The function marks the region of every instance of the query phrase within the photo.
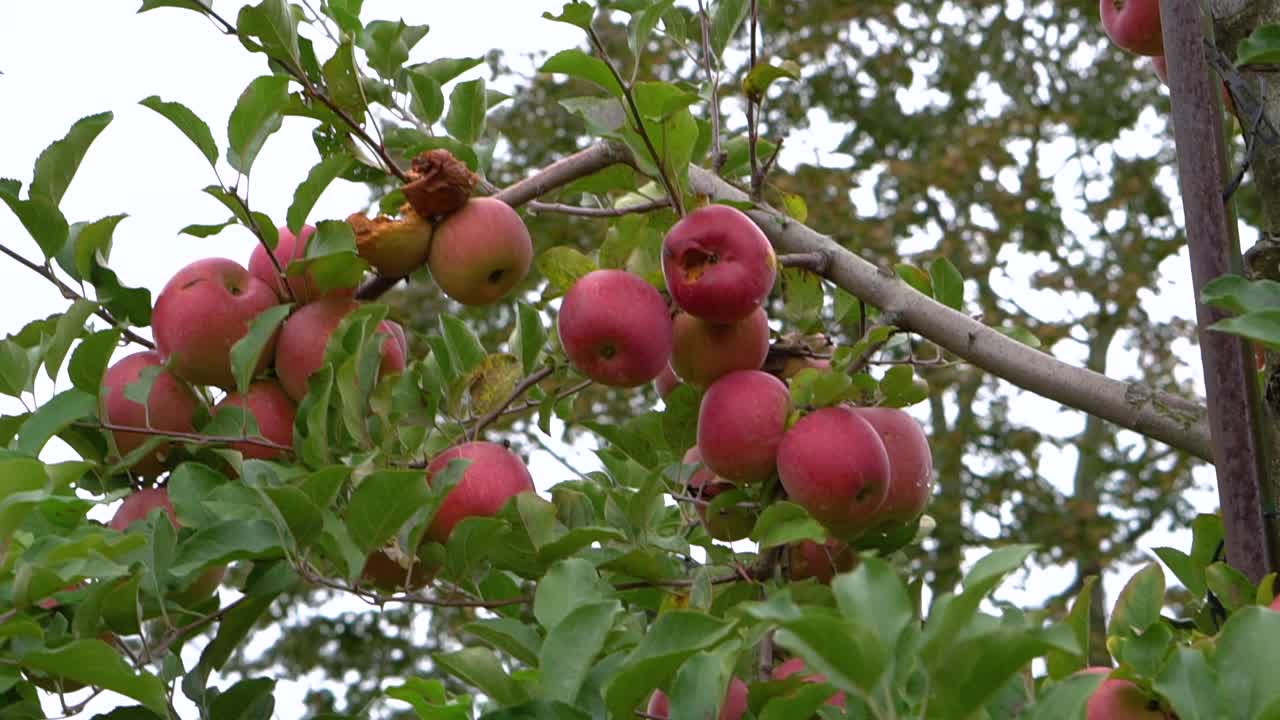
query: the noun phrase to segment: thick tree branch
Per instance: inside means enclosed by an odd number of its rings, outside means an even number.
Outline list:
[[[782,253],[830,252],[832,266],[826,276],[841,288],[897,317],[897,325],[919,334],[969,362],[1024,389],[1102,418],[1208,460],[1212,458],[1204,407],[1186,399],[1154,391],[1144,385],[1119,381],[1063,362],[1046,353],[1028,347],[967,316],[917,292],[889,270],[877,268],[824,235],[768,209],[747,211]],[[747,195],[700,167],[690,167],[689,176],[693,191],[720,199],[747,201]]]

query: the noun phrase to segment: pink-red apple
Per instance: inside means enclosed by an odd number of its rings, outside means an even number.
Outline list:
[[[427,468],[426,473],[428,484],[435,474],[444,471],[452,459],[470,460],[458,482],[448,492],[436,513],[427,532],[427,538],[445,544],[456,525],[467,517],[487,517],[495,515],[509,499],[522,492],[534,492],[534,485],[527,467],[522,460],[504,446],[489,442],[477,441],[454,446],[435,456]]]
[[[923,514],[931,497],[933,482],[932,456],[927,437],[919,423],[904,411],[894,408],[868,407],[851,407],[851,412],[865,420],[874,428],[883,443],[890,462],[889,488],[885,500],[876,513],[880,526],[910,523]]]
[[[146,518],[155,508],[161,508],[175,530],[182,529],[166,488],[145,488],[136,491],[125,498],[107,525],[118,532],[126,532],[131,525]],[[190,605],[209,597],[216,591],[225,574],[225,566],[215,566],[207,569],[194,579],[189,586],[173,597],[181,604]]]
[[[1100,0],[1099,5],[1104,31],[1117,46],[1132,53],[1148,56],[1164,55],[1159,4],[1159,0]]]
[[[798,673],[803,672],[807,669],[802,659],[798,657],[793,657],[777,665],[772,672],[772,680],[782,680]],[[844,708],[846,700],[844,691],[838,691],[827,700],[825,704]],[[808,683],[826,683],[826,677],[820,674],[809,674],[801,677],[802,681]]]
[[[756,370],[739,370],[721,377],[708,388],[701,401],[697,429],[697,446],[707,467],[717,475],[730,482],[742,484],[764,481],[772,475],[777,464],[779,444],[783,438],[791,406],[790,394],[785,384],[772,375]]]
[[[708,505],[700,503],[696,506],[708,534],[716,540],[733,541],[747,537],[753,528],[756,520],[755,514],[746,508],[734,507],[721,509],[714,513],[709,512]],[[720,478],[702,463],[701,454],[696,446],[688,450],[682,460],[682,464],[698,466],[687,479],[687,495],[709,503],[724,492],[736,489],[736,486]]]
[[[821,544],[807,539],[788,546],[789,579],[799,581],[812,578],[823,584],[830,584],[836,574],[850,571],[856,566],[857,556],[847,543],[832,538]]]
[[[673,320],[673,341],[670,366],[681,380],[699,388],[705,388],[720,377],[736,370],[755,370],[761,367],[769,351],[769,330],[768,319],[763,308],[758,307],[743,319],[729,323],[713,323],[683,312],[678,313]]]
[[[449,215],[435,228],[427,262],[434,280],[449,297],[465,305],[489,305],[502,298],[527,275],[533,258],[532,242],[526,226],[514,209],[502,201],[493,198],[477,197],[470,200],[459,210]]]
[[[1086,705],[1086,720],[1167,720],[1173,716],[1162,711],[1158,701],[1142,692],[1140,688],[1130,681],[1117,678],[1108,678],[1101,683],[1090,697]],[[1113,669],[1106,667],[1088,667],[1079,673],[1109,675]]]
[[[654,380],[668,364],[672,346],[672,321],[666,305],[658,291],[638,276],[622,270],[606,269],[591,272],[578,279],[564,296],[557,321],[560,341],[573,367],[596,382],[614,387],[636,387]]]
[[[307,245],[317,229],[310,225],[304,225],[296,236],[286,227],[278,228],[278,242],[271,254],[275,256],[282,271],[287,271],[291,262],[304,259]],[[277,294],[282,303],[290,298],[265,246],[259,243],[251,253],[248,265],[249,272],[270,286]],[[287,278],[287,284],[292,296],[292,301],[301,304],[310,302],[322,296],[318,284],[310,271]],[[336,288],[328,292],[350,296],[354,288]]]
[[[157,351],[170,361],[175,374],[197,385],[209,385],[227,389],[234,387],[230,358],[230,348],[247,334],[251,321],[263,311],[277,304],[279,300],[271,286],[254,276],[236,262],[223,258],[208,258],[191,263],[172,277],[157,297],[152,317],[152,325]],[[262,372],[270,362],[274,337],[263,351],[254,374]]]
[[[660,398],[664,399],[682,383],[680,379],[671,368],[668,363],[663,369],[654,381],[654,386]]]
[[[292,447],[293,427],[296,411],[295,403],[277,382],[265,380],[253,382],[244,396],[233,391],[216,406],[215,410],[226,406],[243,408],[255,418],[261,437],[279,445]],[[285,454],[285,450],[244,442],[230,444],[231,448],[240,452],[245,459],[273,460]]]
[[[113,365],[105,372],[99,399],[100,419],[111,425],[154,429],[158,431],[185,433],[194,432],[193,417],[200,404],[198,397],[190,387],[167,370],[161,370],[152,385],[145,406],[125,397],[124,391],[127,386],[137,381],[145,368],[162,367],[164,363],[158,352],[144,351],[127,356]],[[158,445],[154,452],[139,460],[132,468],[132,472],[141,477],[152,477],[163,471],[165,457],[170,446],[168,442]],[[143,433],[112,430],[113,442],[122,458],[145,443],[152,435]]]
[[[692,212],[673,226],[663,240],[662,265],[668,291],[678,306],[691,315],[714,322],[727,323],[746,317],[760,306],[771,290],[776,276],[776,256],[766,236],[745,213],[726,205],[710,205]]]
[[[809,413],[787,431],[778,448],[777,463],[779,477],[790,499],[803,507],[837,537],[848,539],[855,537],[879,522],[878,510],[888,495],[891,467],[885,445],[873,426],[846,407],[828,407]]]
[[[746,714],[748,707],[748,688],[742,680],[735,676],[731,679],[716,720],[739,720]],[[668,697],[660,690],[655,690],[646,708],[646,713],[649,717],[667,719],[670,713]]]
[[[329,295],[299,308],[286,320],[281,329],[275,355],[275,368],[281,384],[290,397],[300,402],[307,392],[307,379],[323,365],[325,350],[329,337],[347,315],[358,307],[358,303],[351,298]],[[384,375],[401,372],[405,366],[405,350],[389,320],[379,323],[378,331],[387,336],[382,342],[380,372]]]

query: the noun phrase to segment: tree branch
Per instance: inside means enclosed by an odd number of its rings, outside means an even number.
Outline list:
[[[919,334],[974,365],[1031,392],[1100,417],[1207,460],[1212,458],[1204,406],[1186,399],[1153,390],[1141,384],[1120,381],[1063,362],[1046,353],[1030,348],[967,316],[917,292],[891,272],[875,266],[836,243],[833,239],[765,207],[747,212],[783,253],[829,252],[832,266],[825,276],[841,288],[897,317],[899,326]],[[690,184],[695,192],[719,199],[746,201],[748,196],[701,167],[689,167]]]
[[[556,203],[540,202],[536,201],[528,203],[527,207],[530,212],[551,212],[577,216],[602,218],[645,213],[669,207],[671,206],[670,200],[665,198],[632,206],[611,208],[599,208],[585,207]]]
[[[93,423],[77,422],[74,426],[120,432],[128,432],[152,436],[163,437],[200,445],[221,445],[242,444],[276,450],[293,452],[292,446],[276,443],[265,438],[207,435],[199,433],[162,430],[154,428],[113,424],[108,422],[97,422]]]

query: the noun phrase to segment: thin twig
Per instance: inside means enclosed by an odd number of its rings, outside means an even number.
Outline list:
[[[251,595],[245,595],[212,613],[202,616],[191,622],[176,628],[165,637],[159,644],[152,648],[148,648],[149,653],[153,655],[161,655],[174,643],[190,632],[197,630],[217,620],[249,599]]]
[[[753,93],[748,93],[747,100],[748,150],[751,174],[751,197],[757,201],[761,198],[763,175],[760,170],[759,159],[757,153],[758,131],[758,123],[762,99],[757,100]],[[754,70],[757,63],[757,46],[756,41],[758,21],[758,9],[757,0],[751,0],[750,19],[750,43],[748,75]]]
[[[293,452],[292,446],[281,444],[262,438],[210,435],[192,432],[172,431],[146,427],[123,425],[106,422],[76,422],[73,426],[117,432],[128,432],[173,439],[200,445],[221,445],[242,444],[276,450]]]
[[[57,288],[66,300],[89,300],[59,279],[50,268],[39,265],[31,261],[1,244],[0,251],[34,272],[45,278]],[[120,330],[124,338],[132,342],[151,349],[156,348],[153,342],[135,333],[117,319],[106,309],[98,304],[93,313],[110,324],[115,328]]]
[[[721,147],[720,107],[718,95],[719,73],[713,70],[711,61],[710,20],[704,4],[703,0],[698,0],[698,12],[701,31],[702,45],[702,56],[704,71],[710,84],[710,102],[712,133],[712,171],[718,175],[726,160],[726,156]]]
[[[470,434],[473,439],[478,436],[486,427],[503,414],[509,406],[531,388],[554,372],[554,366],[549,365],[541,368],[523,379],[514,387],[505,400],[489,412],[480,417],[476,422]]]

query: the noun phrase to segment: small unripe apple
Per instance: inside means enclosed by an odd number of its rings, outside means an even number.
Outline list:
[[[1159,0],[1099,0],[1100,13],[1104,30],[1110,39],[1119,47],[1132,53],[1148,56],[1164,55],[1159,5]]]
[[[732,322],[747,316],[761,305],[771,290],[776,276],[776,256],[767,238],[749,217],[737,209],[724,205],[710,205],[694,211],[675,224],[663,240],[662,265],[668,291],[679,307],[694,316],[714,322]]]
[[[669,364],[663,368],[663,369],[654,381],[654,386],[660,398],[665,399],[677,387],[682,384],[680,379],[671,368]]]
[[[520,493],[534,491],[533,481],[525,463],[504,446],[489,442],[477,441],[454,446],[436,455],[425,470],[428,483],[435,474],[445,470],[451,460],[461,459],[470,461],[459,480],[448,492],[436,513],[427,532],[427,538],[445,544],[456,525],[467,517],[489,517],[497,514],[506,501]]]
[[[772,680],[782,680],[793,675],[808,670],[803,660],[798,657],[793,657],[776,666],[772,673]],[[846,697],[844,691],[838,691],[827,700],[825,704],[837,707],[845,707]],[[826,683],[826,677],[820,674],[809,674],[801,677],[802,681],[808,683]]]
[[[279,300],[271,286],[254,276],[236,262],[223,258],[208,258],[191,263],[172,277],[157,297],[151,319],[157,352],[170,360],[175,374],[197,385],[209,385],[227,389],[234,387],[230,358],[230,348],[247,334],[251,321],[263,311],[277,304]],[[255,374],[262,372],[270,362],[274,336],[262,352]]]
[[[791,398],[786,385],[772,375],[756,370],[739,370],[721,377],[708,388],[701,401],[697,430],[697,445],[704,463],[717,475],[731,482],[742,484],[764,481],[772,475],[777,464],[779,444],[783,438],[791,408]]]
[[[317,229],[312,225],[303,225],[297,237],[286,227],[278,227],[278,242],[271,254],[275,256],[282,271],[287,271],[290,262],[304,259],[307,245]],[[252,251],[248,265],[249,272],[267,284],[275,291],[281,302],[289,301],[289,296],[265,246],[260,243]],[[320,287],[310,271],[287,278],[287,282],[293,301],[299,304],[310,302],[321,296]],[[351,295],[355,288],[337,288],[328,292],[346,295]]]
[[[161,367],[165,364],[157,352],[145,351],[132,354],[115,363],[104,374],[99,400],[100,416],[107,424],[134,427],[148,427],[161,431],[185,433],[194,432],[193,417],[200,404],[198,397],[190,387],[167,370],[161,370],[152,385],[145,406],[125,397],[124,391],[127,386],[137,381],[143,370],[149,367]],[[131,469],[134,474],[143,477],[153,477],[164,470],[164,458],[170,447],[168,442],[158,445],[154,452],[139,460]],[[147,434],[123,431],[111,431],[116,447],[122,458],[142,445],[152,436]]]
[[[223,406],[240,407],[253,416],[262,437],[277,444],[292,447],[293,427],[296,411],[295,403],[277,382],[265,380],[253,382],[245,395],[234,392],[230,393],[215,407],[215,411]],[[240,452],[245,459],[273,460],[285,454],[284,450],[247,443],[232,443],[229,447]]]
[[[108,527],[119,532],[126,532],[131,525],[146,518],[153,509],[160,508],[176,531],[182,528],[165,488],[145,488],[136,491],[125,498],[109,522]],[[180,604],[190,605],[209,597],[216,591],[225,574],[225,566],[215,566],[207,569],[194,579],[187,588],[173,596]]]
[[[905,411],[895,408],[869,407],[851,407],[851,412],[865,420],[874,428],[883,443],[890,462],[890,481],[886,498],[876,513],[879,526],[910,523],[923,514],[931,497],[933,485],[933,470],[931,450],[921,425]]]
[[[512,207],[495,198],[477,197],[469,200],[462,208],[447,216],[436,228],[431,242],[428,263],[433,279],[449,297],[465,305],[487,305],[497,302],[526,277],[533,258],[532,242],[526,226]]]
[[[778,447],[777,462],[779,477],[791,500],[802,506],[837,537],[848,539],[855,537],[879,522],[878,511],[888,494],[891,469],[888,454],[878,433],[868,422],[845,407],[828,407],[809,413],[788,430]]]
[[[329,337],[347,315],[358,307],[358,303],[351,298],[329,295],[299,308],[285,321],[281,329],[275,353],[275,367],[281,385],[291,398],[300,402],[307,392],[307,379],[323,365],[325,350]],[[405,366],[405,351],[394,326],[384,319],[377,329],[386,336],[381,345],[382,358],[379,371],[383,375],[401,372]]]
[[[596,382],[615,387],[636,387],[652,381],[667,367],[672,347],[672,321],[666,305],[658,291],[638,276],[622,270],[606,269],[591,272],[578,279],[564,296],[557,321],[558,333],[563,348],[573,367]]]
[[[748,707],[748,689],[745,683],[739,678],[735,676],[731,680],[726,690],[726,694],[717,716],[717,720],[739,720],[746,714]],[[655,690],[646,708],[646,713],[649,717],[667,719],[670,713],[668,697],[660,690]]]
[[[712,323],[683,312],[677,314],[673,321],[673,342],[670,365],[680,379],[696,387],[705,388],[720,377],[736,370],[755,370],[761,367],[769,351],[769,330],[768,319],[763,308],[758,307],[743,319],[729,323]]]
[[[823,584],[830,584],[836,574],[851,571],[857,563],[857,556],[847,543],[831,538],[824,545],[807,539],[788,546],[789,577],[792,581],[799,581],[812,578]]]
[[[1101,683],[1090,697],[1086,705],[1086,720],[1167,720],[1172,717],[1161,710],[1158,702],[1144,693],[1138,686],[1127,680],[1116,678],[1108,678]],[[1079,673],[1109,675],[1113,669],[1106,667],[1088,667]]]
[[[697,504],[697,511],[709,536],[715,539],[726,541],[735,541],[747,537],[753,528],[756,520],[755,514],[747,508],[733,507],[727,508],[711,513],[708,505]],[[687,494],[709,503],[722,493],[736,489],[736,486],[719,477],[702,463],[702,457],[697,447],[693,447],[686,452],[682,460],[682,465],[698,465],[687,480]]]

